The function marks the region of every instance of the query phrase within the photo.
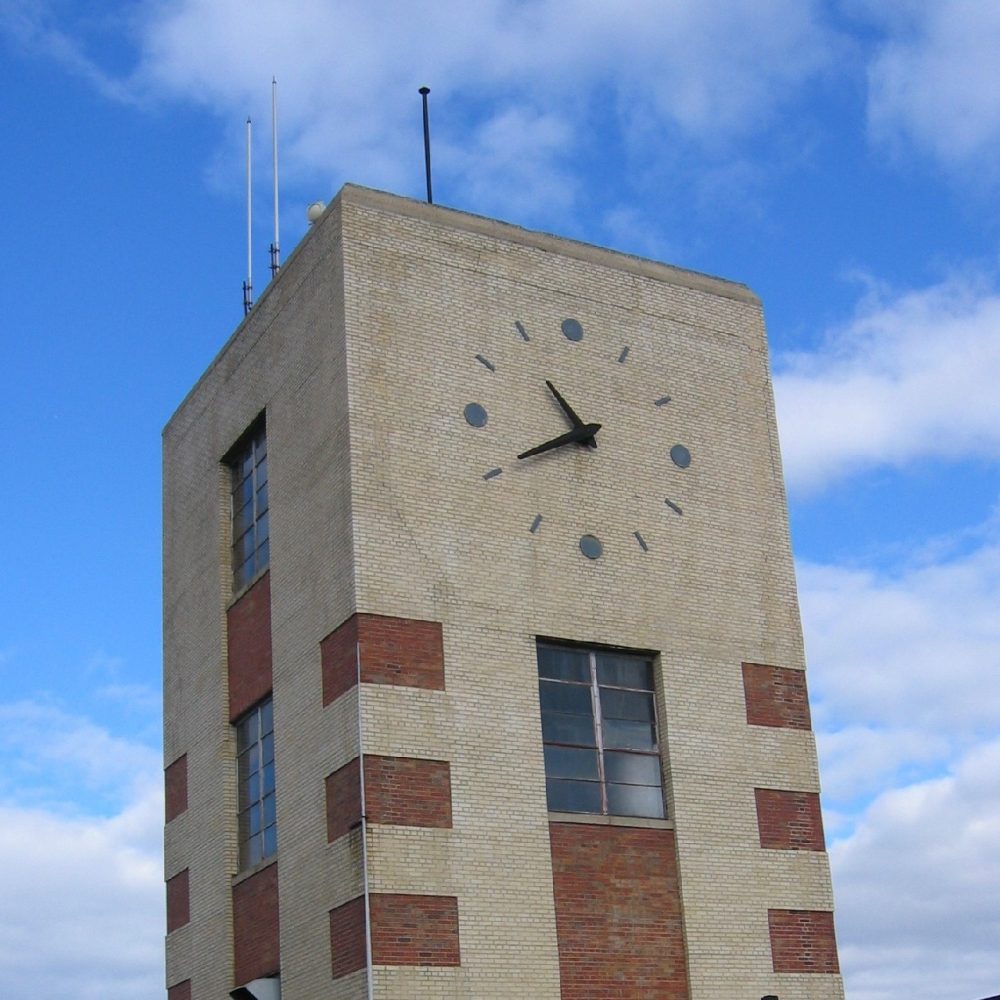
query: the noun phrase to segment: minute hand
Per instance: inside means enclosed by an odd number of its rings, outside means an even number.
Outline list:
[[[596,434],[602,426],[596,423],[581,424],[568,432],[541,444],[518,455],[517,459],[522,459],[549,451],[573,443],[583,444],[593,442]]]

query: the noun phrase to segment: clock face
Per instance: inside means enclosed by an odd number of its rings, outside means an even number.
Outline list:
[[[488,446],[475,452],[490,456],[476,472],[482,483],[484,505],[496,501],[509,489],[523,504],[523,530],[542,546],[548,536],[571,541],[581,557],[594,562],[627,550],[643,558],[663,548],[672,523],[684,516],[685,488],[694,460],[690,447],[677,440],[682,422],[660,346],[641,333],[631,336],[590,328],[573,316],[557,323],[533,325],[515,320],[507,342],[495,344],[469,359],[469,367],[479,374],[461,408],[464,431]]]

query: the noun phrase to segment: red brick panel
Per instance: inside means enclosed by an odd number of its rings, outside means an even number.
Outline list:
[[[377,824],[448,828],[452,826],[450,767],[449,762],[411,758],[365,755],[365,793],[367,818],[370,823]]]
[[[184,754],[168,766],[164,771],[165,791],[165,821],[168,823],[188,809],[187,756]]]
[[[414,895],[378,893],[370,896],[373,964],[407,966],[460,966],[458,904],[455,896]]]
[[[397,685],[439,690],[445,688],[442,631],[440,623],[358,613],[321,641],[321,653],[324,705],[329,704],[357,683],[357,656],[360,649],[361,677],[364,683]]]
[[[560,823],[550,823],[555,908],[562,1000],[687,1000],[689,992],[673,830]]]
[[[254,979],[278,974],[280,970],[278,894],[278,868],[276,862],[233,886],[232,892],[234,945],[234,977],[237,985]]]
[[[773,971],[780,973],[840,973],[832,912],[817,911],[773,909],[768,911],[768,918],[771,946]]]
[[[190,917],[189,870],[185,869],[166,881],[167,932],[169,933],[176,929],[189,923]]]
[[[760,842],[762,848],[797,850],[825,851],[825,844],[819,795],[815,793],[756,788],[755,793]]]
[[[168,1000],[192,1000],[192,995],[191,980],[189,979],[169,987],[167,992]]]
[[[272,691],[271,611],[269,573],[265,573],[227,612],[228,643],[229,707],[231,721],[235,720]]]
[[[336,979],[366,967],[366,947],[364,897],[359,897],[331,911],[329,915],[332,976]]]
[[[361,819],[360,776],[357,757],[350,762],[331,774],[326,779],[326,808],[328,841],[333,842],[350,831]]]
[[[812,729],[804,671],[754,663],[743,663],[742,666],[748,724],[806,730]]]

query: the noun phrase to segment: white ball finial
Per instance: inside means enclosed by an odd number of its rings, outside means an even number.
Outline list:
[[[306,217],[310,225],[314,224],[322,215],[326,208],[326,203],[322,201],[315,201],[309,205],[306,211]]]

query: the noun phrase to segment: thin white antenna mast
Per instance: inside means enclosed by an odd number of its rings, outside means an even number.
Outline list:
[[[247,277],[243,285],[243,296],[244,312],[246,316],[253,306],[252,285],[252,165],[251,161],[252,127],[251,119],[248,115],[246,122],[246,175],[247,179],[246,196],[247,218]]]
[[[277,113],[277,87],[276,78],[272,76],[272,148],[273,170],[273,201],[274,235],[273,241],[270,247],[270,267],[272,278],[276,275],[280,267],[279,223],[278,168]]]

